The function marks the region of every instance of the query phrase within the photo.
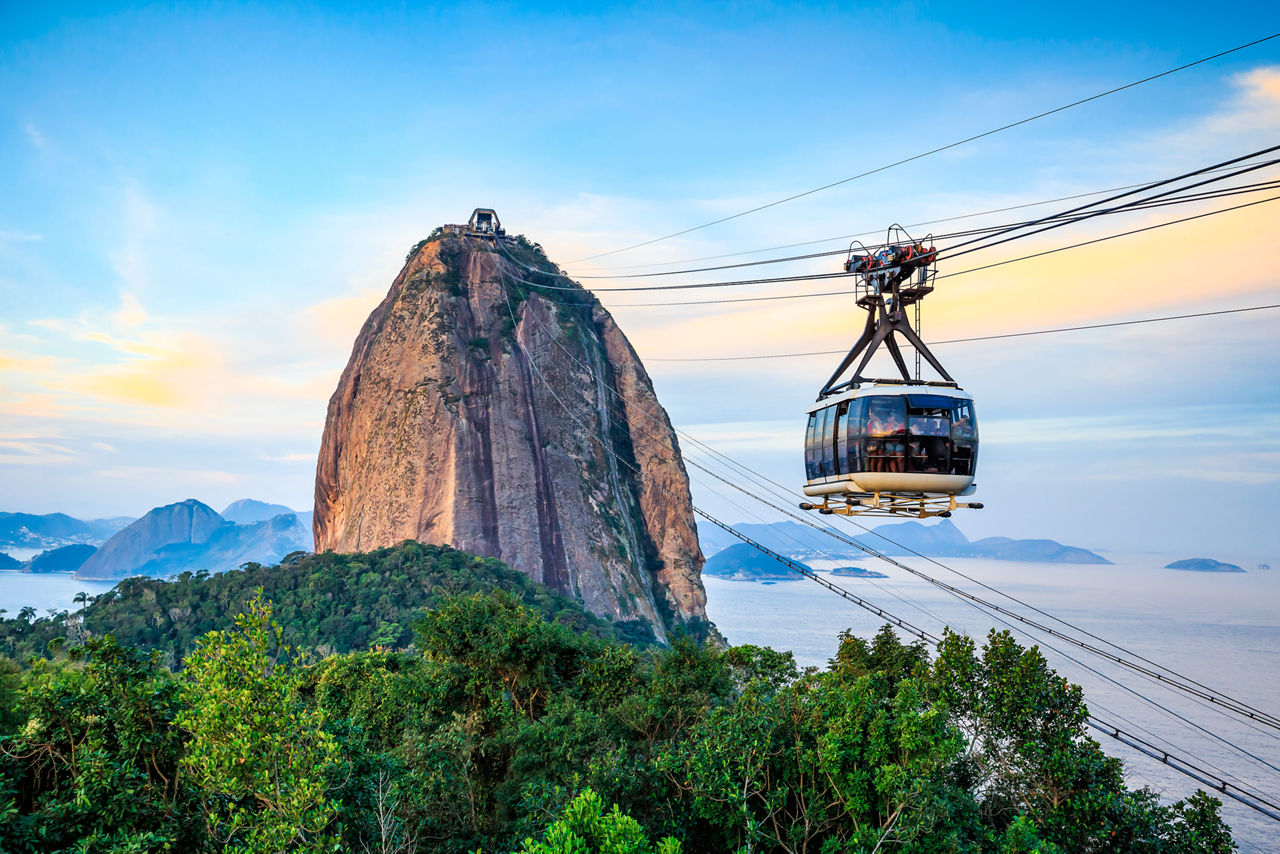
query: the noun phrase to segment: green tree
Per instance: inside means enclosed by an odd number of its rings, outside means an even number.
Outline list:
[[[983,822],[1013,850],[1049,850],[1049,843],[1071,852],[1147,851],[1152,852],[1230,852],[1235,847],[1218,813],[1220,802],[1202,793],[1165,807],[1150,789],[1130,790],[1125,785],[1121,760],[1107,756],[1085,730],[1088,712],[1081,689],[1053,671],[1037,648],[1024,649],[1014,641],[1009,631],[991,632],[979,656],[973,639],[948,632],[940,646],[932,670],[932,687],[962,732],[968,747],[957,773],[978,800]],[[1014,839],[1029,839],[1032,828],[1041,848],[1016,847]]]
[[[80,851],[132,851],[194,848],[197,843],[190,801],[180,783],[178,767],[184,737],[174,722],[179,710],[178,685],[158,664],[158,656],[119,646],[111,636],[91,641],[59,662],[36,660],[24,675],[21,687],[6,700],[12,728],[0,735],[0,850],[11,852],[75,850]]]
[[[271,605],[259,594],[251,601],[247,612],[236,617],[234,630],[211,632],[202,638],[183,672],[183,698],[187,707],[179,719],[192,738],[181,766],[198,788],[210,841],[225,849],[261,852],[332,850],[334,840],[328,830],[337,808],[326,792],[327,772],[337,760],[335,740],[323,727],[323,714],[304,705],[297,691],[302,675],[282,639],[282,629],[273,619]]]
[[[871,850],[890,837],[898,851],[962,850],[978,833],[972,803],[947,773],[963,752],[963,741],[942,706],[929,700],[914,648],[902,646],[890,631],[876,638],[882,669],[868,669],[874,657],[868,654],[859,666],[835,666],[826,672],[809,671],[787,680],[785,666],[758,667],[769,658],[753,653],[748,660],[755,668],[734,702],[716,708],[666,749],[659,761],[690,796],[692,809],[720,836],[714,848],[782,851]],[[845,636],[842,646],[855,644],[856,650],[843,650],[836,663],[871,652],[863,641]]]
[[[606,812],[603,800],[590,788],[577,795],[565,809],[561,817],[552,824],[541,840],[526,838],[520,850],[520,854],[680,854],[682,847],[679,841],[670,837],[663,838],[656,846],[651,844],[639,822],[622,812],[616,803]]]

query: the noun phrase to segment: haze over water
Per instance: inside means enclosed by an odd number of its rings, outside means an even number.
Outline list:
[[[1274,714],[1280,705],[1280,572],[1206,573],[1165,570],[1162,566],[1185,555],[1106,555],[1115,566],[1030,563],[953,558],[938,561],[1243,702]],[[1061,641],[1013,632],[1020,645],[1039,644],[1053,668],[1083,688],[1092,713],[1155,744],[1168,738],[1170,750],[1225,778],[1272,797],[1280,796],[1280,775],[1152,706],[1047,647],[1047,643],[1273,764],[1280,764],[1275,733],[1219,711]],[[836,650],[838,633],[846,629],[870,638],[884,621],[804,579],[773,584],[733,581],[704,576],[710,617],[732,644],[750,643],[791,650],[800,665],[824,666]],[[936,636],[945,625],[979,639],[1001,624],[944,591],[888,565],[870,561],[810,561],[815,570],[853,564],[889,573],[889,579],[834,578],[839,585]],[[1130,785],[1151,787],[1168,799],[1184,798],[1199,787],[1193,780],[1106,737],[1091,733],[1108,753],[1123,758]],[[1242,851],[1274,851],[1274,823],[1221,794],[1225,816]],[[1022,613],[1022,608],[921,558],[900,558],[904,562],[980,597]]]

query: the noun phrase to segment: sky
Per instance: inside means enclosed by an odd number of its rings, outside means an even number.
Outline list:
[[[94,517],[138,514],[192,496],[216,507],[247,496],[309,510],[324,412],[360,325],[388,288],[410,247],[437,226],[487,205],[573,274],[606,276],[665,268],[653,265],[924,222],[1166,177],[1275,144],[1280,136],[1280,38],[1041,120],[739,219],[594,261],[577,260],[665,235],[893,162],[1278,31],[1274,7],[1258,3],[1213,16],[1200,4],[764,4],[461,4],[369,10],[328,4],[173,4],[117,6],[64,3],[0,7],[0,509]],[[937,347],[946,366],[975,397],[982,430],[978,496],[987,507],[956,518],[969,536],[1049,537],[1093,549],[1280,561],[1280,310]],[[925,306],[924,336],[938,340],[1280,303],[1280,205],[1263,205],[943,281]],[[719,305],[642,307],[663,295],[599,292],[637,348],[676,427],[780,481],[799,484],[804,413],[838,356],[709,362],[671,360],[848,348],[862,321],[847,296]],[[1220,201],[1096,220],[958,260],[988,263],[1229,205]],[[742,296],[832,291],[819,281],[735,289]],[[705,484],[694,483],[694,501],[733,520],[746,519]],[[942,230],[1008,221],[1009,213],[940,223]],[[832,272],[839,258],[786,268],[790,272]]]

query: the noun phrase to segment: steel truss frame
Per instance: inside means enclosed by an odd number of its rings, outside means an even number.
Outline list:
[[[861,516],[887,516],[920,518],[941,517],[946,518],[951,516],[952,511],[962,508],[982,509],[984,505],[978,502],[958,502],[956,495],[933,495],[916,493],[908,494],[875,492],[864,494],[846,494],[840,497],[826,496],[821,504],[801,503],[800,508],[804,510],[815,510],[824,515]]]
[[[865,383],[881,382],[922,383],[919,376],[919,357],[923,357],[949,386],[957,384],[919,336],[908,317],[908,307],[918,306],[925,296],[933,291],[933,281],[936,275],[931,256],[919,256],[891,265],[861,272],[856,303],[868,313],[862,333],[818,394],[819,400]],[[882,343],[888,351],[900,374],[900,379],[879,380],[866,377],[863,372]],[[888,245],[918,245],[898,225],[889,229]],[[898,339],[899,334],[917,353],[915,376],[909,369]],[[857,365],[848,381],[839,382],[840,378],[857,359]],[[850,259],[855,257],[851,246]]]

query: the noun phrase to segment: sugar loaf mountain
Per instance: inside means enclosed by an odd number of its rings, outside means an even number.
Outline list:
[[[529,283],[564,286],[567,280],[540,273],[553,267],[539,247],[522,238],[475,239],[458,233],[464,227],[444,227],[416,246],[386,296],[364,324],[329,404],[316,473],[314,532],[316,552],[363,552],[414,539],[497,559],[611,621],[644,621],[661,641],[676,627],[705,620],[700,552],[686,474],[674,431],[638,356],[609,313],[584,288],[542,289]]]

